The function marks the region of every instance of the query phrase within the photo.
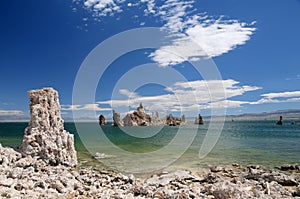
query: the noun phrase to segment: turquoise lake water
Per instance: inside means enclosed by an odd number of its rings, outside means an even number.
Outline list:
[[[282,126],[277,126],[274,121],[226,121],[222,133],[212,151],[205,157],[200,159],[198,153],[208,129],[208,123],[202,126],[192,125],[177,127],[129,127],[119,128],[108,125],[101,128],[95,123],[65,123],[65,129],[75,135],[75,146],[78,153],[79,161],[87,165],[103,167],[104,166],[116,170],[128,172],[135,172],[152,171],[166,167],[173,168],[201,169],[211,165],[225,165],[236,163],[243,165],[254,164],[259,164],[271,168],[286,163],[300,163],[300,125],[291,125],[288,121]],[[25,127],[28,123],[0,123],[0,143],[4,146],[16,146],[20,145]],[[97,152],[104,153],[110,156],[100,162],[92,159],[90,155]]]

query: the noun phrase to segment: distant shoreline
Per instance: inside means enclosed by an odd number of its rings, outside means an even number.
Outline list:
[[[252,113],[248,113],[236,115],[226,115],[225,117],[225,121],[231,121],[229,120],[239,121],[243,121],[247,120],[252,121],[264,120],[268,121],[272,120],[277,121],[279,117],[279,116],[283,116],[283,120],[293,120],[300,121],[300,109],[288,109],[284,110],[278,110],[270,112]],[[1,119],[4,117],[0,118],[0,122],[29,122],[29,118],[27,119]],[[93,118],[89,118],[85,119],[76,119],[76,122],[95,122],[99,123],[98,118],[92,119]],[[224,119],[224,116],[206,116],[204,114],[203,118],[204,120],[209,121],[211,117],[213,117],[216,119],[220,118]],[[63,118],[65,122],[75,122],[75,120],[71,118]],[[186,117],[186,120],[191,123],[194,121],[195,117]],[[107,121],[109,122],[113,122],[112,118]]]
[[[279,117],[266,118],[262,118],[248,117],[250,118],[243,117],[241,118],[237,117],[227,116],[224,121],[227,122],[234,121],[238,122],[239,121],[272,121],[276,122],[277,121]],[[69,123],[78,123],[76,122],[83,123],[98,123],[98,121],[96,120],[64,120],[64,122]],[[0,123],[26,123],[31,122],[28,120],[0,120]],[[300,117],[288,117],[290,118],[284,117],[283,121],[296,121],[300,122]],[[187,118],[187,122],[186,126],[193,125],[195,125],[191,119]],[[203,118],[206,123],[209,123],[211,117],[205,116]],[[223,119],[221,119],[221,116],[214,116],[216,122],[217,121],[223,121]],[[113,123],[113,121],[107,121],[107,123]]]

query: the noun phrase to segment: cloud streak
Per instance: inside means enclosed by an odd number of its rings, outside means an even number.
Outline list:
[[[193,5],[196,1],[167,0],[164,5],[158,8],[158,14],[165,23],[162,28],[171,34],[174,38],[168,45],[162,46],[149,56],[163,67],[180,64],[186,61],[196,61],[201,59],[201,57],[205,57],[209,58],[219,56],[228,52],[234,49],[239,45],[244,45],[249,39],[256,29],[252,27],[255,22],[250,24],[242,23],[237,20],[227,20],[220,17],[216,19],[205,14],[188,14],[194,10]]]
[[[254,104],[254,105],[258,104],[273,103],[278,103],[295,102],[300,102],[300,91],[289,91],[285,92],[280,92],[274,93],[276,92],[263,94],[261,95],[263,98],[255,102],[251,102],[250,104]]]
[[[231,79],[225,80],[201,80],[185,82],[177,82],[169,87],[165,88],[165,94],[149,96],[143,96],[136,92],[130,91],[124,88],[119,90],[120,96],[116,99],[101,101],[92,104],[78,105],[62,105],[64,111],[93,111],[110,112],[114,109],[119,112],[124,113],[136,108],[141,101],[148,112],[153,112],[157,111],[161,114],[165,114],[173,112],[182,113],[189,115],[193,115],[198,114],[200,110],[222,109],[239,108],[248,105],[256,105],[270,103],[289,103],[293,102],[296,103],[300,102],[300,91],[278,92],[266,93],[261,95],[261,99],[255,101],[237,100],[236,97],[243,96],[249,92],[260,90],[263,88],[262,87],[247,85],[243,85],[238,81]]]
[[[117,5],[123,2],[119,0],[85,0],[84,3],[85,8],[89,9],[89,10],[93,11],[93,13],[94,17],[98,17],[103,16],[112,15],[116,12],[122,12],[121,6]]]
[[[120,90],[125,98],[97,102],[97,104],[108,105],[117,110],[125,107],[136,108],[141,101],[147,109],[152,112],[156,111],[163,112],[193,112],[198,113],[200,109],[236,108],[243,104],[249,104],[250,102],[227,100],[230,98],[243,95],[247,92],[253,91],[261,89],[261,87],[245,85],[240,85],[240,82],[230,79],[226,80],[202,80],[186,82],[177,82],[165,89],[166,93],[161,95],[149,96],[141,96],[137,93],[123,89]]]
[[[152,60],[164,67],[180,64],[186,61],[196,61],[204,57],[208,57],[209,58],[219,56],[228,52],[240,45],[244,45],[250,38],[250,36],[257,30],[253,27],[254,21],[249,24],[237,21],[239,20],[226,19],[222,16],[218,17],[212,17],[205,13],[197,13],[194,7],[195,1],[193,0],[168,0],[164,1],[152,0],[139,0],[134,3],[124,0],[84,0],[84,7],[93,12],[93,17],[104,17],[108,15],[113,15],[127,10],[131,11],[135,7],[145,7],[144,12],[144,16],[136,16],[141,17],[151,15],[163,23],[161,29],[167,32],[172,38],[166,45],[162,46],[149,55]]]
[[[174,65],[182,63],[185,61],[196,61],[202,58],[209,58],[219,56],[228,52],[236,48],[236,46],[245,44],[249,40],[255,29],[256,28],[251,28],[236,21],[232,21],[225,24],[219,22],[209,25],[205,25],[200,23],[192,27],[189,27],[185,32],[185,34],[177,35],[177,38],[172,41],[170,45],[163,46],[150,55],[151,58],[162,66],[165,67],[170,65]]]
[[[62,106],[61,110],[66,111],[111,111],[111,108],[104,108],[100,107],[100,104],[96,103],[92,104],[76,105],[62,105]]]
[[[25,120],[29,120],[29,117],[26,115],[25,115],[23,111],[19,110],[0,110],[0,120],[3,121],[12,121]]]
[[[20,110],[0,110],[0,116],[24,116],[24,112]]]
[[[286,92],[272,93],[263,94],[262,96],[268,98],[285,98],[296,97],[300,97],[300,91],[294,91],[290,92]]]

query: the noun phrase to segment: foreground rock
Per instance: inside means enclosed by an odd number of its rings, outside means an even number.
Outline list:
[[[54,165],[63,164],[69,166],[75,166],[77,163],[77,159],[76,152],[74,146],[74,136],[65,130],[64,129],[64,122],[61,117],[60,108],[57,91],[51,88],[43,88],[45,89],[33,90],[29,91],[28,95],[30,102],[30,118],[29,126],[25,130],[23,139],[22,143],[20,147],[20,151],[23,156],[29,156],[44,160],[48,164]]]
[[[118,173],[81,168],[77,170],[72,169],[63,165],[51,166],[46,164],[44,160],[39,160],[30,156],[24,157],[19,153],[10,148],[5,148],[0,145],[0,197],[3,198],[204,198],[227,198],[241,199],[244,198],[264,198],[269,199],[278,198],[293,198],[300,195],[300,188],[299,184],[300,174],[296,173],[283,174],[276,170],[268,170],[258,166],[252,166],[244,167],[240,166],[212,167],[211,171],[207,171],[199,173],[193,173],[186,171],[166,172],[142,179],[135,178],[133,175],[128,176]]]
[[[77,164],[76,152],[74,148],[74,137],[63,129],[63,121],[60,116],[60,110],[57,92],[49,88],[29,92],[31,117],[31,121],[26,129],[20,152],[15,151],[14,149],[0,146],[0,198],[123,198],[214,198],[218,199],[229,198],[239,199],[246,198],[291,198],[300,196],[300,174],[298,165],[283,165],[277,170],[269,170],[259,166],[242,167],[237,164],[225,167],[213,166],[210,171],[193,174],[187,171],[166,172],[142,179],[137,179],[133,175],[127,176],[119,173],[89,169],[81,167],[70,167]],[[93,157],[98,160],[109,158],[109,156],[97,152]]]

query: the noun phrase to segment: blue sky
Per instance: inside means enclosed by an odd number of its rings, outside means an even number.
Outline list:
[[[63,114],[66,118],[72,116],[72,111],[77,111],[84,117],[89,117],[91,112],[102,113],[109,117],[113,108],[122,111],[130,110],[142,100],[149,112],[159,110],[163,113],[178,114],[182,111],[193,116],[200,109],[203,114],[210,114],[210,109],[227,108],[227,114],[236,114],[300,108],[300,64],[299,60],[300,44],[300,0],[285,1],[277,0],[270,1],[248,0],[243,1],[233,0],[211,0],[187,1],[171,0],[163,1],[85,0],[27,0],[25,1],[2,1],[0,7],[0,22],[1,26],[0,37],[0,64],[1,68],[0,79],[0,116],[7,117],[28,115],[28,108],[27,90],[45,87],[53,87],[59,91]],[[172,35],[176,35],[177,39],[157,49],[146,49],[132,52],[120,57],[109,66],[98,85],[94,102],[83,104],[72,104],[73,85],[80,66],[89,53],[99,44],[112,36],[124,31],[142,27],[158,27]],[[186,77],[186,83],[173,81],[168,87],[154,85],[142,86],[134,91],[116,84],[119,79],[131,69],[145,63],[154,63],[158,66],[157,72],[174,68]],[[195,72],[188,62],[202,56],[201,52],[194,50],[190,46],[190,38],[197,42],[214,62],[220,72],[228,98],[209,99],[205,88],[206,82]],[[175,46],[186,51],[182,59],[167,53],[168,50],[173,50]],[[190,101],[191,94],[196,94],[199,99]],[[182,106],[175,100],[179,97],[184,101]],[[114,88],[117,95],[116,99],[111,97]],[[138,75],[151,75],[142,73]]]

